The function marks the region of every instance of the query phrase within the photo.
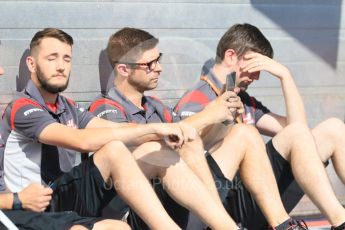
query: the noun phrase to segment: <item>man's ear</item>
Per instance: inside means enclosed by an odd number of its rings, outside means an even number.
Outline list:
[[[37,72],[36,71],[36,65],[35,60],[32,56],[28,56],[26,59],[26,63],[28,68],[31,73]]]
[[[234,62],[238,58],[237,55],[236,51],[232,49],[229,49],[225,51],[224,58],[224,62],[225,60],[227,64],[230,64]]]
[[[129,75],[129,71],[130,71],[126,64],[117,64],[114,68],[115,72],[117,72],[117,74],[123,76],[127,77]]]

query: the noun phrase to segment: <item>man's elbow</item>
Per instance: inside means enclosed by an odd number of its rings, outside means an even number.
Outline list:
[[[93,141],[86,140],[82,140],[81,142],[80,140],[77,148],[78,148],[77,150],[81,152],[94,152],[100,149],[102,147],[97,144],[91,142]]]

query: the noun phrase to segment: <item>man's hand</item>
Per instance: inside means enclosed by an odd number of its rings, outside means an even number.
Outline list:
[[[177,123],[179,126],[181,128],[184,139],[184,143],[187,142],[195,140],[197,134],[197,130],[192,126],[188,124],[187,124],[184,122],[181,121]]]
[[[236,92],[228,91],[226,91],[216,99],[211,102],[205,107],[203,112],[208,116],[213,119],[213,123],[219,123],[225,121],[233,121],[238,114],[242,114],[244,111],[243,104],[241,101],[240,97],[237,96]]]
[[[181,148],[184,143],[195,139],[197,133],[194,127],[191,126],[182,122],[178,122],[180,123],[168,123],[150,124],[153,125],[157,134],[161,136],[169,147],[175,150]]]
[[[23,208],[29,210],[37,212],[43,212],[47,207],[52,197],[53,190],[52,189],[48,187],[44,187],[43,185],[39,184],[31,184],[25,188],[20,192],[18,194],[20,201],[22,202]]]
[[[286,76],[291,76],[290,72],[289,71],[285,66],[274,60],[266,56],[259,53],[252,53],[244,55],[245,64],[242,67],[243,72],[254,73],[252,72],[266,71],[273,75],[281,80]]]
[[[175,149],[181,148],[182,144],[183,146],[184,138],[183,133],[180,127],[177,123],[151,123],[151,124],[154,128],[156,134],[162,137],[166,143],[170,148]]]

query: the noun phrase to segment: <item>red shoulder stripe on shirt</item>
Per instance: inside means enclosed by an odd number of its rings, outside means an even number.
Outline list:
[[[18,110],[23,107],[29,104],[36,106],[42,109],[42,106],[37,102],[33,100],[26,98],[19,98],[21,99],[16,100],[13,105],[12,107],[10,119],[11,128],[13,131],[15,127],[14,124],[14,118]]]
[[[205,94],[198,90],[196,90],[189,93],[181,99],[175,108],[175,112],[177,112],[184,104],[189,103],[197,103],[202,105],[205,106],[209,103],[209,99],[208,98]]]
[[[253,108],[254,113],[255,112],[257,108],[256,102],[254,98],[252,97],[250,97],[252,106]]]
[[[69,103],[74,106],[76,106],[76,102],[71,99],[67,98],[66,98]]]
[[[126,115],[126,113],[122,105],[112,100],[106,98],[103,98],[99,99],[92,103],[89,109],[90,112],[94,112],[98,107],[104,104],[106,104],[114,106],[121,111],[121,112],[125,117]]]
[[[172,121],[172,117],[168,109],[164,108],[164,117],[168,123],[171,123]]]

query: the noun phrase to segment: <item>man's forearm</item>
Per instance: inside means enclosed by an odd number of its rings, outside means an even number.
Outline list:
[[[157,133],[155,129],[153,124],[137,125],[136,123],[135,125],[118,128],[115,130],[114,135],[115,139],[123,142],[127,145],[130,146],[134,146],[142,144],[146,142],[151,141],[160,140],[161,138]]]
[[[160,137],[152,131],[152,125],[150,126],[132,123],[118,123],[111,121],[103,119],[97,118],[93,118],[90,122],[87,127],[88,128],[114,128],[114,133],[116,140],[122,141],[123,142],[127,145],[134,146],[142,144],[148,141],[152,141],[159,140],[162,138]],[[140,128],[137,127],[139,126]]]
[[[8,210],[12,209],[13,201],[13,194],[11,193],[7,193],[5,194],[0,194],[0,209],[3,209]]]
[[[290,76],[283,79],[282,80],[282,88],[284,96],[284,98],[286,106],[286,112],[287,124],[289,124],[293,122],[296,122],[307,123],[305,110],[304,107],[303,101],[296,85],[291,75]]]
[[[202,132],[203,129],[211,125],[215,124],[215,120],[213,118],[212,120],[212,115],[204,111],[206,110],[203,110],[183,120],[183,122],[185,122],[190,125],[194,127],[199,133]]]

